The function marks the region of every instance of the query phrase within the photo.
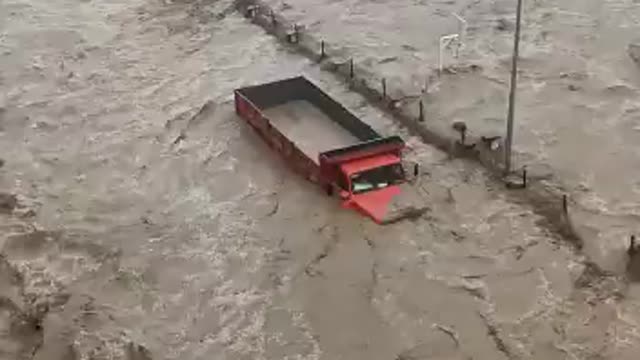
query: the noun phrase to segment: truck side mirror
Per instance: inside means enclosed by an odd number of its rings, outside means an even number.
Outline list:
[[[415,164],[414,165],[414,170],[413,168],[414,177],[420,176],[419,175],[419,164],[417,163]]]

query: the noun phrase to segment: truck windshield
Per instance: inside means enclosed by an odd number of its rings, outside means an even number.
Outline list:
[[[404,172],[402,167],[399,163],[376,168],[353,174],[350,178],[352,189],[351,189],[354,194],[356,194],[379,189],[401,182],[404,178]]]

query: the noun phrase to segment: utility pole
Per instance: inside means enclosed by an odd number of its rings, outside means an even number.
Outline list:
[[[519,53],[520,32],[521,24],[522,0],[517,0],[516,25],[514,39],[514,46],[512,58],[512,63],[510,89],[508,106],[507,129],[505,151],[505,174],[507,175],[511,172],[512,158],[513,129],[513,125],[515,110],[515,102],[517,82],[517,65]]]

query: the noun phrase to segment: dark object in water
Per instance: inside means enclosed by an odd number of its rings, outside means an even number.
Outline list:
[[[11,194],[4,193],[0,193],[0,213],[10,213],[14,210],[17,205],[17,198],[15,195]]]
[[[629,246],[627,250],[627,253],[630,258],[634,257],[640,250],[636,243],[636,239],[635,235],[631,235],[630,240]]]
[[[636,64],[640,66],[640,40],[635,41],[629,44],[627,49],[628,53],[631,58]]]
[[[514,28],[514,24],[508,20],[503,18],[501,18],[496,22],[495,29],[499,31],[510,31]]]

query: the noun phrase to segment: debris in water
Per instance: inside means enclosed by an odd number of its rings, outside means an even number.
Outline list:
[[[436,324],[433,325],[433,328],[437,329],[443,332],[449,336],[454,342],[457,348],[458,346],[459,348],[460,344],[459,337],[456,331],[450,328],[436,323]]]
[[[285,2],[283,2],[280,8],[280,9],[284,11],[285,10],[289,10],[293,8],[291,5]]]
[[[496,30],[501,31],[509,31],[513,29],[514,29],[514,24],[510,21],[506,19],[502,18],[498,20],[496,26],[495,25]]]
[[[178,144],[184,140],[186,139],[186,134],[183,132],[181,132],[176,138],[173,142],[173,145],[177,145]]]
[[[279,207],[279,202],[276,197],[275,203],[271,211],[268,212],[270,213],[267,213],[266,217],[271,217],[278,213]]]
[[[17,197],[13,194],[4,193],[0,193],[0,213],[10,213],[14,210],[17,205]]]
[[[393,62],[397,61],[397,57],[395,56],[390,56],[392,57],[387,57],[382,59],[379,61],[377,62],[380,64],[384,64]]]
[[[480,318],[482,319],[487,330],[487,333],[494,343],[497,350],[504,354],[506,358],[510,360],[516,358],[515,354],[513,353],[502,338],[495,323],[486,315],[479,313]]]
[[[132,360],[151,360],[152,357],[148,349],[143,346],[139,344],[134,344],[133,342],[129,342],[127,349],[127,359]]]
[[[27,209],[19,214],[17,214],[20,218],[25,219],[32,218],[36,216],[37,214],[35,210],[31,209]]]

